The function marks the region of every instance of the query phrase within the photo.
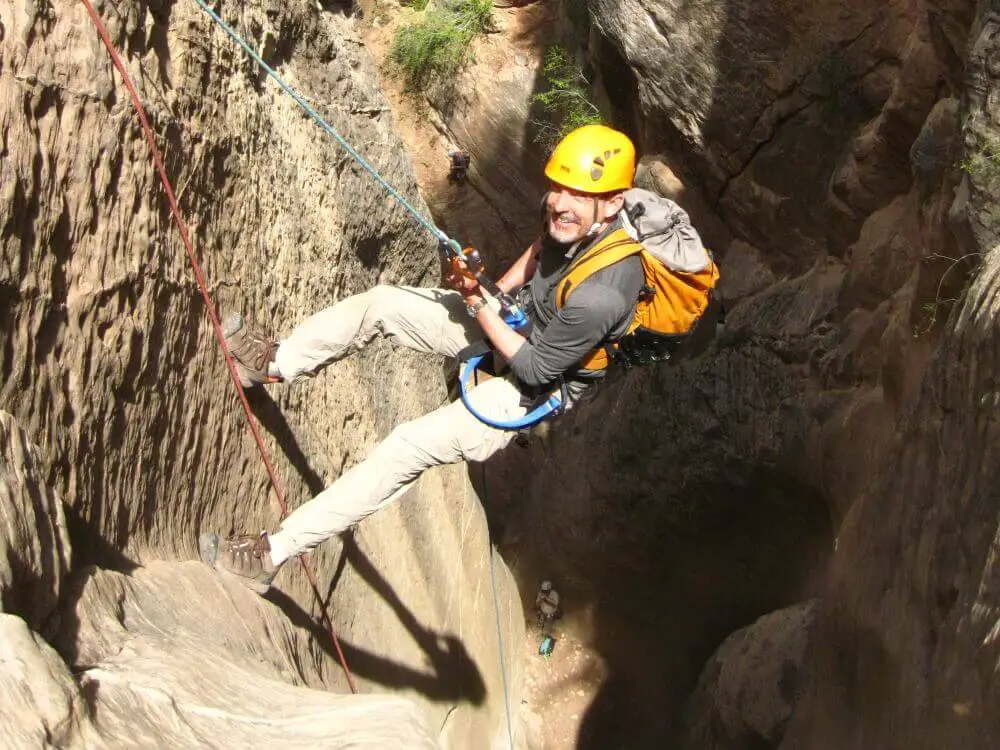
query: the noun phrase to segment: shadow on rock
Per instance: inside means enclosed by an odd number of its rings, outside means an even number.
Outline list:
[[[405,616],[401,618],[430,661],[433,672],[422,672],[341,640],[340,644],[346,661],[353,674],[391,688],[408,688],[416,690],[431,700],[444,701],[464,701],[477,705],[483,704],[486,692],[482,677],[461,640],[455,636],[438,634],[417,624],[408,611],[403,609]],[[325,616],[323,623],[317,621],[289,596],[278,590],[272,588],[264,598],[280,608],[292,623],[309,631],[315,642],[332,658],[339,660]],[[391,601],[398,601],[393,593]]]
[[[303,480],[312,495],[320,494],[325,488],[325,484],[321,476],[312,468],[287,420],[276,402],[264,388],[259,387],[246,390],[247,399],[252,411],[263,427],[271,434],[289,462]]]
[[[353,673],[388,687],[416,689],[431,700],[450,701],[462,700],[479,706],[485,699],[486,691],[482,676],[461,640],[454,635],[437,633],[421,624],[357,544],[352,532],[342,534],[343,549],[324,596],[317,591],[316,598],[323,603],[323,621],[319,622],[288,595],[272,588],[265,597],[280,608],[293,623],[308,630],[324,651],[339,661],[331,636],[326,614],[333,605],[333,594],[348,564],[392,610],[427,657],[433,671],[422,672],[342,641],[344,656]],[[264,389],[258,388],[247,392],[252,411],[281,448],[286,457],[313,495],[325,490],[325,482],[309,463],[280,407]]]

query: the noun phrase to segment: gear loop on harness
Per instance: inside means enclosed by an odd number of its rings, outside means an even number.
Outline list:
[[[505,430],[520,430],[537,424],[548,417],[558,415],[563,410],[567,394],[565,382],[560,378],[560,387],[527,414],[517,419],[506,421],[494,419],[483,414],[472,404],[470,396],[473,381],[478,378],[478,370],[488,354],[475,354],[462,362],[459,378],[460,396],[468,411],[480,421],[494,428]]]

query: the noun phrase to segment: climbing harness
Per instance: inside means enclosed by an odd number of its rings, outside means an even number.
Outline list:
[[[81,0],[95,25],[115,67],[121,76],[144,132],[155,165],[167,196],[171,213],[180,234],[195,275],[216,338],[223,353],[231,379],[237,391],[252,434],[284,517],[288,512],[287,504],[241,384],[236,367],[225,341],[216,308],[209,293],[203,272],[195,254],[186,225],[180,214],[179,208],[151,127],[130,77],[113,44],[103,23],[91,4],[90,0]],[[352,693],[358,693],[356,685],[329,617],[308,554],[302,554],[298,558],[306,574]]]
[[[473,405],[470,396],[473,378],[478,378],[477,371],[493,353],[487,348],[460,357],[459,389],[461,400],[471,414],[488,426],[505,430],[522,430],[533,426],[545,419],[560,412],[566,400],[566,385],[560,379],[560,387],[523,417],[507,421],[493,419],[482,413]],[[446,261],[453,270],[477,281],[500,305],[500,316],[509,327],[516,331],[525,329],[529,323],[527,316],[513,297],[499,288],[497,284],[484,273],[484,266],[480,253],[475,249],[456,250],[452,244],[441,240],[439,247]]]

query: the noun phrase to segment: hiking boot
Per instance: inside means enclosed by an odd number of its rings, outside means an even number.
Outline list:
[[[267,534],[263,532],[259,535],[237,535],[224,540],[216,532],[208,532],[199,536],[199,546],[202,560],[215,570],[221,570],[236,576],[246,586],[259,594],[266,593],[277,571],[277,567],[271,562],[270,549]]]
[[[246,388],[260,384],[277,382],[280,380],[269,375],[268,370],[269,365],[274,359],[277,348],[277,343],[249,325],[239,313],[231,313],[223,323],[223,333],[228,347],[236,365],[241,385]]]

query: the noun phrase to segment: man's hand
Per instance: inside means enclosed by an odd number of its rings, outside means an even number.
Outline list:
[[[449,286],[461,293],[464,297],[477,296],[481,296],[480,286],[479,283],[468,268],[465,262],[457,258],[453,258],[450,262],[445,274],[445,283]]]

